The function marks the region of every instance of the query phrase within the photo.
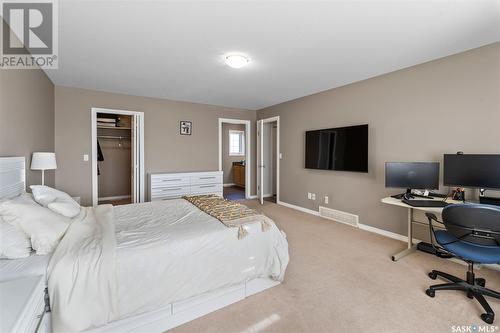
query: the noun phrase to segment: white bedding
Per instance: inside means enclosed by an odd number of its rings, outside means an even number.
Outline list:
[[[49,270],[49,290],[52,303],[54,330],[69,332],[100,326],[110,321],[159,308],[167,304],[220,288],[240,283],[259,277],[270,277],[281,282],[288,262],[288,245],[284,236],[274,224],[267,232],[262,232],[260,223],[245,226],[250,234],[239,240],[237,228],[228,228],[186,201],[180,199],[115,207],[105,206],[84,209],[71,225],[53,256]]]
[[[27,258],[15,259],[0,259],[0,281],[5,281],[13,279],[20,277],[41,275],[46,276],[47,267],[50,259],[50,255],[37,255],[33,254]]]

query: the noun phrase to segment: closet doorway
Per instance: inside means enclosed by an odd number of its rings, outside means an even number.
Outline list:
[[[279,139],[280,127],[279,116],[265,119],[257,120],[257,192],[260,203],[263,204],[264,200],[279,203],[279,180],[280,146]]]
[[[144,137],[143,112],[95,108],[91,108],[92,134],[92,197],[93,205],[104,204],[110,204],[117,205],[144,202]]]

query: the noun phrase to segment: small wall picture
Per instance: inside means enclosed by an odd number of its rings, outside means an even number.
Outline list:
[[[190,121],[180,121],[180,134],[183,135],[191,135],[192,133],[192,122]]]

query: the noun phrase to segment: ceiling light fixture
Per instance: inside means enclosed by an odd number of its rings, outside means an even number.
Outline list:
[[[245,66],[250,62],[249,58],[241,54],[230,54],[225,57],[225,63],[229,66],[233,68],[237,69],[241,68]]]

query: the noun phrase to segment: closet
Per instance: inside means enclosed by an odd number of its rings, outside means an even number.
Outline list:
[[[97,113],[97,145],[98,189],[98,204],[105,204],[109,203],[114,205],[127,204],[134,202],[132,197],[133,171],[133,160],[132,139],[133,117],[128,115],[100,113]]]

